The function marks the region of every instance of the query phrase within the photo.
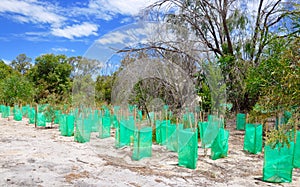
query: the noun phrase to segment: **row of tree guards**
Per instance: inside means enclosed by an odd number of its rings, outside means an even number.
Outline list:
[[[264,144],[264,157],[263,176],[263,180],[265,181],[277,183],[286,182],[291,182],[292,178],[293,168],[300,168],[300,131],[291,130],[291,131],[287,133],[291,133],[288,139],[286,140],[288,144],[281,144],[280,142],[276,142],[272,144]],[[250,153],[254,154],[258,154],[262,152],[263,144],[263,123],[257,123],[253,124],[248,122],[248,117],[246,114],[238,113],[236,120],[236,126],[237,130],[245,130],[244,143],[244,150]],[[286,110],[284,115],[276,119],[275,124],[275,128],[280,128],[279,126],[283,125],[287,123],[292,114]]]
[[[56,110],[50,105],[40,105],[33,107],[28,105],[20,107],[16,105],[12,109],[14,120],[21,121],[23,117],[28,117],[30,124],[34,124],[38,127],[44,127],[48,124],[59,124],[59,129],[62,136],[74,136],[74,141],[82,143],[90,141],[91,132],[99,133],[98,137],[102,139],[111,137],[111,129],[115,129],[115,147],[120,148],[126,146],[132,146],[132,160],[139,160],[143,158],[152,156],[152,143],[155,142],[160,145],[166,146],[167,150],[178,153],[178,165],[188,168],[193,169],[197,168],[198,154],[198,138],[201,142],[201,146],[206,152],[209,147],[211,150],[210,158],[214,160],[226,157],[228,152],[228,147],[229,131],[225,129],[224,122],[224,118],[216,115],[209,115],[205,116],[200,110],[196,113],[187,111],[182,115],[180,119],[174,117],[166,105],[163,110],[159,112],[151,112],[146,115],[144,114],[134,106],[129,105],[127,109],[123,110],[118,106],[110,108],[104,106],[100,109],[79,108],[71,110],[66,109]],[[287,145],[276,144],[276,146],[268,145],[264,145],[264,157],[263,180],[270,182],[291,182],[293,168],[300,168],[300,132],[297,131]],[[236,129],[245,131],[244,142],[244,150],[252,154],[261,154],[263,147],[263,125],[258,123],[254,124],[247,122],[247,115],[240,113],[236,117]],[[0,111],[2,118],[8,118],[11,114],[11,108],[8,106],[0,105]],[[279,121],[278,125],[284,124]],[[284,119],[281,121],[288,121],[288,119]]]

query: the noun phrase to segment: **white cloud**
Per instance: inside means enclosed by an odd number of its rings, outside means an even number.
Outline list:
[[[133,21],[133,18],[131,17],[128,17],[124,18],[119,22],[123,24],[124,23],[129,23]]]
[[[28,41],[40,42],[43,41],[48,41],[51,39],[48,37],[52,35],[48,32],[44,32],[40,31],[42,32],[28,32],[15,34],[11,34],[11,36],[12,36],[19,39],[24,39]]]
[[[58,47],[60,48],[53,48],[50,50],[57,52],[75,52],[75,50],[73,49],[64,48]]]
[[[0,41],[5,41],[5,42],[9,41],[8,37],[4,37],[0,36]]]
[[[175,41],[176,39],[174,34],[169,32],[167,32],[167,25],[153,22],[145,22],[147,23],[140,24],[136,23],[132,24],[122,27],[103,36],[103,37],[96,41],[97,43],[98,44],[103,45],[107,45],[122,44],[129,47],[129,46],[151,42],[168,41]]]
[[[98,40],[96,41],[100,44],[104,44],[103,45],[107,44],[111,44],[120,43],[122,44],[126,42],[124,41],[130,37],[125,33],[119,32],[121,31],[115,31],[117,32],[113,32],[106,35]]]
[[[24,34],[28,39],[38,41],[39,38],[44,39],[52,35],[54,36],[61,37],[73,40],[74,38],[87,37],[92,35],[97,36],[99,26],[95,23],[99,20],[105,20],[109,21],[119,14],[127,17],[119,22],[124,23],[134,21],[133,17],[138,15],[140,11],[158,0],[129,0],[125,1],[117,0],[87,0],[87,2],[82,3],[80,2],[74,3],[70,6],[66,7],[58,3],[60,1],[28,0],[0,0],[0,16],[14,21],[18,23],[29,24],[35,24],[34,26],[42,29],[41,33],[36,32],[36,33],[31,32]]]
[[[45,32],[25,32],[25,35],[28,36],[40,36],[44,37],[49,36],[49,33]]]
[[[113,0],[108,1],[106,0],[91,0],[89,4],[89,8],[93,9],[104,10],[108,13],[110,14],[114,14],[133,15],[137,15],[139,12],[141,10],[149,5],[155,1],[147,0],[125,0],[127,1]]]
[[[67,26],[64,28],[53,28],[51,32],[54,36],[57,36],[66,38],[70,39],[74,39],[74,37],[80,37],[93,35],[97,36],[98,26],[94,24],[86,22],[85,22],[81,24],[75,24],[71,26]]]
[[[97,36],[98,26],[95,24],[84,22],[84,19],[70,15],[68,13],[70,9],[69,7],[62,7],[57,4],[46,2],[38,0],[1,0],[0,5],[0,16],[2,16],[13,20],[19,23],[34,24],[38,27],[43,27],[47,30],[44,32],[26,32],[24,35],[26,39],[31,40],[39,40],[39,38],[42,40],[50,35],[71,39],[93,35]],[[70,25],[64,27],[62,25]]]
[[[31,23],[40,24],[38,23],[46,24],[50,24],[55,26],[59,26],[62,22],[66,20],[66,18],[56,13],[59,9],[59,7],[57,7],[48,3],[44,3],[34,0],[26,0],[22,1],[16,0],[1,0],[0,7],[0,13],[3,14],[9,14],[9,16],[13,19],[18,22],[25,23]]]
[[[108,20],[112,20],[115,15],[119,14],[129,16],[137,16],[141,10],[152,4],[158,0],[128,0],[124,1],[118,0],[90,0],[87,6],[85,7],[74,7],[72,13],[72,14],[77,15],[79,14],[87,16],[92,16],[98,18],[96,19]]]
[[[5,64],[10,65],[11,63],[11,61],[6,59],[2,59],[2,60]]]

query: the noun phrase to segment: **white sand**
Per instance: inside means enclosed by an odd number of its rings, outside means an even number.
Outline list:
[[[91,137],[91,142],[83,144],[74,142],[74,137],[64,137],[60,135],[57,126],[51,129],[37,128],[36,130],[33,125],[27,125],[27,118],[20,122],[0,118],[0,186],[252,186],[300,186],[300,169],[293,169],[293,183],[276,184],[268,183],[262,181],[263,154],[256,155],[252,155],[242,151],[243,147],[243,138],[244,132],[233,130],[233,124],[230,128],[229,152],[228,157],[213,161],[208,156],[204,156],[204,150],[199,147],[199,156],[196,170],[189,169],[177,166],[177,154],[167,151],[163,146],[153,145],[153,157],[134,162],[131,158],[131,148],[127,147],[119,149],[114,149],[114,138],[100,139],[97,138],[97,133],[93,133]]]

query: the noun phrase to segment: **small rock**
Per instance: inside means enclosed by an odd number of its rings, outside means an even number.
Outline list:
[[[26,160],[30,163],[35,163],[35,159],[31,158]]]

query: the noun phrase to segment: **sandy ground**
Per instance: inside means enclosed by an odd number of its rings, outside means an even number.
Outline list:
[[[114,137],[103,139],[97,138],[97,133],[93,133],[89,143],[82,144],[74,142],[74,137],[64,137],[60,135],[57,126],[53,128],[36,128],[32,125],[27,125],[27,118],[20,122],[0,118],[0,186],[110,186],[252,186],[300,186],[300,169],[293,169],[293,183],[276,184],[268,183],[261,181],[263,164],[263,154],[253,155],[247,153],[243,151],[243,140],[244,132],[234,130],[234,125],[229,126],[230,131],[229,148],[228,157],[214,161],[209,158],[209,153],[205,157],[203,149],[199,148],[199,156],[197,165],[197,169],[193,170],[177,166],[178,159],[176,153],[167,151],[164,147],[157,145],[153,145],[153,157],[134,162],[131,158],[131,148],[127,147],[119,149],[114,148]]]

